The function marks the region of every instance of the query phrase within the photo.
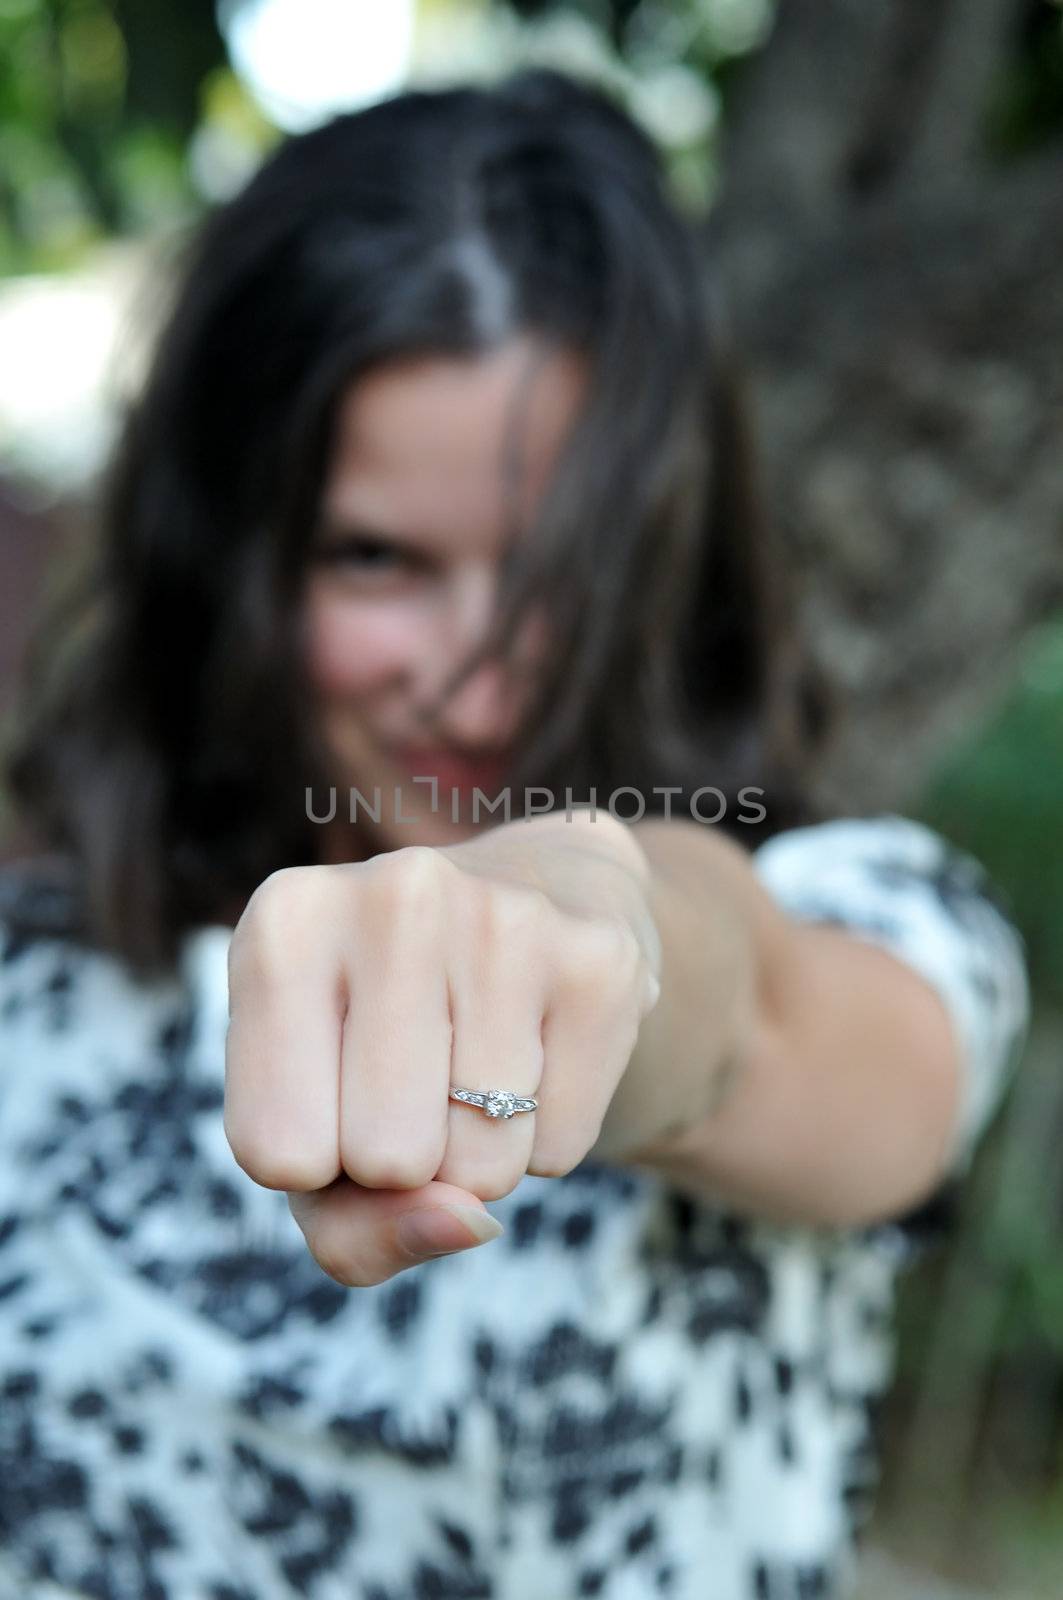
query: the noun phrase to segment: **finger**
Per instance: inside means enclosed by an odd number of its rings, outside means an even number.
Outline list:
[[[445,959],[444,894],[429,851],[410,851],[365,885],[359,905],[357,936],[349,958],[349,1002],[343,1030],[340,1082],[340,1154],[343,1170],[360,1186],[375,1189],[412,1189],[431,1181],[444,1157],[447,1134],[447,1097],[452,1031]]]
[[[290,1208],[318,1264],[337,1281],[349,1287],[363,1287],[383,1282],[409,1267],[439,1255],[469,1249],[498,1236],[504,1229],[470,1192],[435,1180],[416,1190],[401,1192],[364,1189],[342,1176],[329,1187],[315,1194],[292,1193],[288,1196]]]
[[[316,869],[287,869],[266,880],[254,893],[229,945],[229,1020],[225,1060],[224,1131],[238,1164],[257,1182],[271,1189],[316,1190],[331,1182],[340,1170],[337,1111],[340,1047],[344,1001],[343,982],[329,930],[334,920],[334,885]]]
[[[481,1093],[494,1088],[509,1090],[520,1098],[536,1096],[543,1073],[542,1019],[552,968],[547,954],[550,908],[539,892],[507,888],[503,891],[479,897],[466,923],[470,935],[466,943],[451,950],[449,961],[453,1039],[449,1084]],[[535,1111],[520,1111],[509,1117],[491,1118],[483,1109],[451,1101],[445,1159],[435,1175],[441,1180],[462,1185],[486,1201],[511,1193],[526,1172],[535,1136]]]
[[[596,1141],[606,1113],[634,1051],[645,1004],[644,961],[636,938],[618,923],[586,922],[566,941],[564,961],[555,981],[543,1022],[544,1070],[539,1092],[534,1145],[527,1171],[540,1176],[562,1176],[579,1164]]]

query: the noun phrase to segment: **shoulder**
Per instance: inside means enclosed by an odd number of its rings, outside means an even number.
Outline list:
[[[94,1038],[116,1042],[128,1033],[150,1036],[160,1009],[170,1015],[175,1003],[198,1002],[207,983],[213,1010],[218,1007],[217,991],[225,989],[227,930],[207,928],[185,936],[175,969],[151,980],[136,978],[116,955],[95,945],[87,933],[83,896],[73,870],[63,858],[49,857],[0,865],[0,1032],[9,1050],[17,1038],[21,1048],[43,1047],[46,1041],[58,1045],[63,1036],[85,1043]]]
[[[17,1023],[24,1023],[29,1013],[48,1014],[54,1019],[67,1017],[74,988],[74,972],[84,958],[80,953],[81,905],[73,874],[62,859],[51,857],[5,863],[0,869],[0,1024],[7,1030]]]
[[[48,938],[78,938],[83,931],[83,898],[75,871],[68,859],[60,856],[43,856],[0,863],[0,922],[5,934],[5,948],[17,943],[20,949]]]
[[[835,922],[906,943],[934,944],[950,938],[954,949],[962,943],[970,952],[978,942],[1023,970],[1025,949],[1006,896],[981,863],[923,823],[893,813],[864,818],[835,820],[786,831],[769,840],[752,854],[754,870],[775,896],[796,914],[811,920]]]
[[[951,891],[976,892],[994,901],[1003,910],[1003,901],[982,865],[921,822],[891,812],[865,817],[836,819],[795,828],[775,835],[753,852],[757,871],[781,891],[816,880],[829,882],[835,893],[844,882],[930,888],[947,898]]]

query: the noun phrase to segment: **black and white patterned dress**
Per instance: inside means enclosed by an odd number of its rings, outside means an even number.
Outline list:
[[[311,1258],[283,1194],[258,1187],[236,1166],[222,1131],[228,929],[207,926],[185,940],[178,972],[164,982],[137,986],[115,960],[4,912],[0,899],[0,1600],[814,1600],[844,1592],[875,1478],[873,1413],[890,1375],[891,1300],[897,1272],[918,1236],[914,1218],[858,1232],[766,1227],[685,1197],[646,1174],[585,1163],[560,1180],[528,1176],[492,1207],[505,1235],[470,1252],[437,1259],[380,1285],[347,1290]],[[882,945],[921,971],[943,995],[964,1050],[965,1091],[952,1172],[960,1176],[1021,1050],[1029,1000],[1021,945],[979,869],[934,834],[895,815],[794,829],[761,847],[754,863],[765,884],[797,917],[828,920]],[[11,870],[2,876],[9,914],[27,890]]]

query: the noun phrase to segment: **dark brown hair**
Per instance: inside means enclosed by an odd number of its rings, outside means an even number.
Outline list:
[[[99,541],[87,570],[44,620],[27,660],[19,723],[5,764],[10,788],[41,843],[71,864],[84,934],[145,974],[170,965],[183,932],[245,897],[275,868],[319,860],[321,832],[306,816],[306,787],[330,783],[326,753],[315,745],[296,630],[300,591],[340,394],[366,370],[403,354],[484,351],[519,331],[589,357],[589,395],[528,538],[512,539],[503,568],[496,627],[466,671],[488,653],[505,657],[523,607],[546,597],[557,646],[509,780],[582,800],[632,785],[658,810],[655,787],[678,786],[675,815],[695,788],[712,784],[731,798],[725,822],[748,844],[811,816],[801,780],[815,718],[811,679],[799,660],[754,496],[742,406],[709,309],[709,262],[696,226],[673,206],[652,145],[605,95],[550,71],[523,72],[496,88],[407,93],[287,141],[236,198],[213,213],[197,237],[143,391],[128,415],[103,491]],[[737,791],[762,787],[767,816],[759,827],[736,822]]]

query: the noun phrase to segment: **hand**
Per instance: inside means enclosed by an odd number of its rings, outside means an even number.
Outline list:
[[[226,1055],[225,1132],[239,1166],[266,1188],[284,1189],[313,1254],[326,1273],[352,1287],[378,1283],[428,1256],[480,1242],[446,1206],[466,1206],[486,1237],[499,1228],[481,1203],[511,1193],[525,1173],[561,1177],[590,1151],[632,1053],[641,1022],[659,995],[660,942],[648,906],[649,867],[628,826],[607,815],[573,810],[571,822],[555,815],[505,825],[455,847],[405,847],[357,864],[281,869],[255,890],[235,930],[229,954],[230,1018]],[[539,1109],[499,1121],[447,1098],[451,1084],[478,1090],[501,1086],[538,1099]]]

